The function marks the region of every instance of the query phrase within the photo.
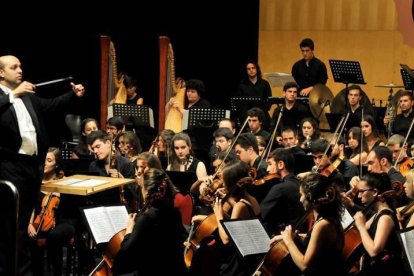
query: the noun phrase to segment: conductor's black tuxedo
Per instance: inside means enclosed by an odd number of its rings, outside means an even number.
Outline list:
[[[0,86],[0,127],[1,131],[0,138],[0,179],[11,181],[16,187],[20,195],[19,206],[18,237],[18,266],[21,275],[29,275],[29,256],[25,253],[29,250],[25,239],[28,239],[27,229],[31,214],[38,194],[40,189],[42,172],[41,168],[44,163],[48,146],[46,131],[43,121],[43,113],[47,111],[51,112],[68,104],[75,93],[71,91],[61,96],[51,99],[42,99],[30,93],[22,95],[21,98],[29,113],[36,131],[37,141],[37,156],[31,156],[18,153],[22,140],[19,129],[18,120],[20,114],[16,114],[16,110],[10,100],[9,95],[4,92]],[[11,239],[12,235],[11,230],[10,213],[6,210],[11,203],[3,197],[0,201],[0,219],[3,225],[0,228],[0,275],[10,275],[11,257],[8,250],[13,246]]]

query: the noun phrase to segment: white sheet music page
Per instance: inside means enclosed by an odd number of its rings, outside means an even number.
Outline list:
[[[253,219],[251,220],[225,221],[223,221],[224,226],[227,230],[230,235],[232,240],[240,252],[243,257],[248,255],[264,253],[268,252],[270,248],[270,244],[269,243],[270,239],[265,230],[263,226],[258,219]]]
[[[115,234],[121,230],[126,227],[128,219],[128,214],[126,210],[125,206],[114,206],[106,207],[102,206],[104,207],[88,208],[83,210],[93,236],[97,244],[109,241]]]
[[[408,261],[412,272],[414,273],[414,228],[409,229],[411,230],[400,232],[400,234],[401,240],[403,244],[406,255],[406,257]]]

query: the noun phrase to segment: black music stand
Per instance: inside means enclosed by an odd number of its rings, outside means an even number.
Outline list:
[[[186,131],[191,138],[193,151],[195,151],[197,157],[206,164],[209,164],[208,151],[211,147],[212,137],[214,132],[218,125],[219,121],[225,118],[230,118],[230,111],[223,109],[215,109],[195,108],[184,111],[182,129]]]
[[[359,61],[332,60],[329,60],[329,64],[330,64],[333,77],[335,82],[344,83],[346,86],[347,95],[348,93],[348,87],[349,83],[358,84],[367,84],[364,80]]]
[[[151,108],[145,105],[123,104],[113,104],[113,114],[115,117],[119,117],[123,119],[125,124],[130,123],[134,127],[139,127],[141,126],[154,128],[154,119],[153,112]]]
[[[141,145],[144,149],[149,148],[153,140],[156,133],[154,126],[154,121],[153,110],[149,107],[145,105],[123,104],[113,104],[113,112],[114,116],[122,118],[127,130],[133,130],[137,133],[139,133],[139,137]]]
[[[258,107],[262,109],[263,111],[263,106],[267,103],[259,96],[232,96],[234,97],[230,97],[230,103],[232,114],[232,118],[238,125],[242,124],[245,120],[247,116],[247,111],[252,108],[254,107]]]
[[[414,91],[414,70],[410,69],[407,65],[403,64],[401,64],[399,65],[403,68],[400,69],[402,79],[406,90],[409,90]]]
[[[167,171],[166,172],[169,177],[171,181],[179,190],[181,194],[185,195],[190,193],[191,186],[197,181],[197,175],[193,172]]]

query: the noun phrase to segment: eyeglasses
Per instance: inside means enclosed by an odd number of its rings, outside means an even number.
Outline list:
[[[367,191],[371,191],[375,189],[371,188],[368,188],[370,189],[360,189],[359,188],[358,193],[363,193]]]

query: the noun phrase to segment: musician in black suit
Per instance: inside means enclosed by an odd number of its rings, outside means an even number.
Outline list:
[[[28,236],[26,232],[31,214],[40,188],[41,180],[41,166],[44,162],[48,145],[42,113],[56,110],[68,104],[74,95],[82,97],[86,89],[80,84],[76,85],[72,83],[72,91],[52,99],[43,99],[35,96],[35,85],[23,80],[22,68],[19,59],[13,56],[0,56],[0,127],[2,131],[0,138],[0,179],[9,180],[16,186],[20,197],[18,235],[19,244],[18,249],[18,266],[20,275],[30,275],[29,269],[30,263],[27,242]],[[11,261],[9,251],[13,246],[11,237],[14,235],[11,222],[6,219],[5,214],[0,214],[0,218],[3,224],[0,228],[0,275],[10,275],[13,265]]]

